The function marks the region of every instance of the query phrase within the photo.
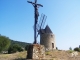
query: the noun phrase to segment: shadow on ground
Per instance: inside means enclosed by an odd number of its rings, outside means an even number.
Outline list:
[[[28,60],[24,58],[19,58],[17,59],[13,59],[16,60]]]

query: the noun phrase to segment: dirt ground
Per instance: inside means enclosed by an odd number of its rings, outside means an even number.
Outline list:
[[[80,60],[80,53],[79,51],[77,56],[72,56],[72,53],[70,51],[66,51],[60,50],[61,51],[56,51],[48,52],[46,56],[46,58],[52,58],[54,60]]]
[[[73,56],[72,58],[71,53],[70,51],[66,51],[58,50],[60,51],[54,50],[56,51],[49,51],[44,54],[46,54],[45,58],[47,58],[44,60],[80,60],[80,53],[79,51],[77,56]],[[0,60],[26,60],[26,58],[27,52],[25,51],[23,52],[19,52],[12,54],[0,54]]]

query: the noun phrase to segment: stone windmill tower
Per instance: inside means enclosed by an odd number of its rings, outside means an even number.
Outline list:
[[[46,25],[45,29],[41,29],[40,38],[40,44],[45,46],[46,50],[52,50],[56,49],[55,37],[53,33],[49,27],[50,26]]]
[[[46,46],[44,47],[48,50],[51,50],[56,49],[55,37],[53,33],[47,24],[44,30],[43,26],[44,28],[45,19],[46,21],[46,17],[43,13],[41,16],[41,18],[37,26],[37,33],[38,31],[37,38],[40,33],[40,44]]]

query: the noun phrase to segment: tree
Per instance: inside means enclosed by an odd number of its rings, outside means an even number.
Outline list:
[[[56,47],[56,50],[58,50],[58,47]]]
[[[10,44],[10,39],[8,37],[0,35],[0,52],[4,50],[7,50],[9,48]]]
[[[25,50],[28,50],[29,45],[26,45]]]
[[[79,47],[80,49],[80,44]]]
[[[69,49],[70,50],[72,50],[71,46]]]
[[[11,53],[16,53],[18,50],[20,52],[24,50],[17,44],[13,44],[15,45],[11,45],[8,50],[9,55]]]

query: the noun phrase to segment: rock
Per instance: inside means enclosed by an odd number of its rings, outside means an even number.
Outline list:
[[[76,52],[72,52],[71,55],[71,57],[76,57],[78,54],[77,50]]]

